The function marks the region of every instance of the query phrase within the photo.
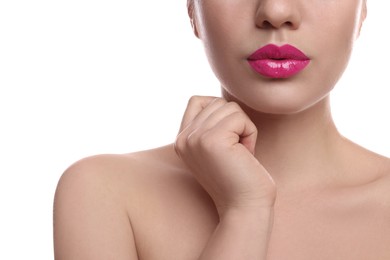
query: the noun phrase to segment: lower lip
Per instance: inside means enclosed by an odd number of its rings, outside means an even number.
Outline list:
[[[251,67],[258,73],[263,76],[270,78],[280,79],[285,78],[289,78],[297,74],[301,71],[305,69],[310,62],[310,60],[301,60],[287,59],[283,60],[263,59],[258,60],[248,60]]]

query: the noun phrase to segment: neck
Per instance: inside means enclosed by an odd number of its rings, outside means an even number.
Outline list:
[[[273,115],[260,113],[242,105],[242,107],[256,125],[258,129],[258,136],[255,155],[262,164],[269,172],[278,186],[295,187],[306,187],[322,183],[326,183],[330,176],[336,172],[330,168],[330,165],[335,165],[337,158],[335,147],[339,144],[340,136],[333,122],[328,96],[321,101],[310,108],[298,113],[286,115]]]

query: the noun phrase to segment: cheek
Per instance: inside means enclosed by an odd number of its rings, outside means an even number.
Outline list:
[[[327,16],[318,21],[325,21],[327,22],[317,23],[316,28],[322,28],[318,33],[318,37],[313,39],[313,53],[316,53],[314,63],[318,66],[319,74],[320,75],[328,80],[330,84],[336,84],[347,66],[351,55],[358,27],[358,23],[356,18],[356,14],[352,12],[345,12],[336,14]]]
[[[248,19],[249,13],[254,8],[247,4],[245,5],[239,4],[240,1],[233,2],[228,4],[218,4],[218,0],[214,1],[203,1],[200,18],[201,37],[207,57],[212,68],[219,79],[221,74],[228,74],[232,72],[228,69],[237,61],[246,59],[247,52],[245,51],[250,50],[250,44],[253,39],[247,37],[249,36],[253,36],[253,20]],[[219,10],[217,12],[212,10]]]

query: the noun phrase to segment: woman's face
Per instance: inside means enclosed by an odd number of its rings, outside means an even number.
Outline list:
[[[196,35],[202,40],[210,64],[215,74],[221,83],[223,95],[245,104],[255,110],[266,113],[279,114],[289,114],[301,111],[315,104],[327,96],[342,74],[348,62],[354,42],[358,35],[366,13],[365,0],[188,0],[193,2],[194,11],[191,16]],[[283,54],[276,57],[268,57],[269,53],[257,56],[267,59],[260,70],[270,70],[270,73],[260,73],[252,67],[248,59],[254,52],[268,44],[272,44],[277,46],[290,45],[300,50],[308,59],[304,65],[296,64],[288,59],[294,59],[294,54]],[[298,66],[297,74],[291,75],[289,69],[293,69]],[[285,52],[289,53],[289,48],[285,48]]]

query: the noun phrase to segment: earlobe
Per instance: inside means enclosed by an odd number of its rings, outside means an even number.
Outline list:
[[[193,31],[196,37],[199,38],[199,35],[195,20],[194,5],[194,0],[187,0],[187,9],[191,24]]]
[[[368,1],[364,0],[363,4],[361,17],[362,21],[362,23],[363,23],[367,16],[367,2]]]
[[[199,35],[196,24],[194,20],[195,19],[190,19],[191,25],[194,33],[197,38],[200,38]]]
[[[361,12],[360,21],[359,28],[357,36],[358,38],[360,35],[360,33],[364,22],[367,16],[367,5],[366,0],[364,0],[363,3],[362,9]]]

